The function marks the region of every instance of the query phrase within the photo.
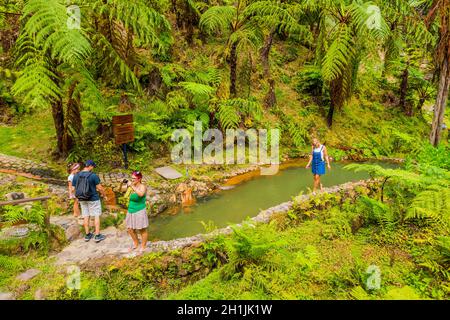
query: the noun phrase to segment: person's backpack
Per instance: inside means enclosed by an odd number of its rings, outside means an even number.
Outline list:
[[[75,196],[78,200],[83,201],[88,201],[92,195],[90,191],[89,177],[90,177],[92,173],[91,171],[88,175],[82,174],[78,174],[77,181],[75,187]]]

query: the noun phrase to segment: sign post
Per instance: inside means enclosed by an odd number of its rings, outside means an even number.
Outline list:
[[[115,137],[115,145],[122,145],[123,157],[124,161],[125,169],[128,169],[127,146],[126,143],[134,141],[134,136],[133,115],[131,114],[127,114],[129,115],[113,116],[112,120],[114,137]]]

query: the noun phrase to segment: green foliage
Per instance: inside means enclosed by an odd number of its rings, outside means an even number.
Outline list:
[[[260,104],[250,99],[234,98],[236,99],[228,99],[219,101],[217,106],[217,110],[216,117],[220,124],[223,129],[234,129],[238,127],[241,122],[243,117],[248,116],[258,119],[262,118],[261,117],[262,111]]]
[[[300,71],[298,73],[296,77],[296,83],[297,83],[295,88],[297,92],[302,93],[309,93],[310,95],[318,97],[322,95],[323,88],[324,84],[320,68],[314,65],[307,65]]]
[[[439,147],[434,147],[430,144],[426,143],[417,154],[415,157],[420,165],[425,168],[433,166],[439,168],[445,169],[446,170],[450,170],[450,147],[443,144],[438,146]]]
[[[2,220],[6,222],[6,225],[10,226],[20,222],[24,221],[28,223],[34,223],[41,227],[44,227],[44,224],[46,213],[41,204],[39,203],[34,203],[30,209],[20,206],[5,206],[4,211],[2,215]]]
[[[122,212],[117,212],[117,213],[106,216],[106,218],[102,219],[101,222],[101,227],[104,229],[110,226],[113,226],[117,228],[122,224],[126,217],[126,214]],[[128,205],[128,203],[124,204],[127,205]]]
[[[228,258],[228,262],[222,270],[222,275],[225,279],[241,275],[249,265],[257,264],[270,267],[270,262],[266,259],[270,257],[270,252],[283,245],[284,242],[280,240],[276,240],[276,232],[272,225],[270,225],[253,230],[252,229],[251,225],[243,227],[244,229],[233,228],[233,236],[230,240],[226,242],[226,250]]]
[[[19,258],[11,256],[0,255],[0,268],[4,270],[12,271],[14,270],[18,270],[22,269],[23,263]]]
[[[421,297],[417,294],[413,288],[406,286],[405,287],[397,288],[393,288],[389,290],[383,298],[389,300],[421,300]]]
[[[296,121],[293,119],[289,119],[289,122],[286,123],[288,133],[289,133],[293,142],[296,147],[302,147],[306,145],[308,140],[308,135],[309,135],[306,129]]]
[[[445,228],[450,228],[450,191],[448,187],[444,187],[433,185],[425,190],[417,194],[412,201],[405,217],[406,220],[414,219],[427,220],[440,225]]]
[[[91,52],[91,47],[88,40],[80,30],[68,28],[67,23],[66,7],[57,0],[35,0],[27,2],[23,10],[23,15],[26,20],[25,24],[18,40],[17,48],[21,55],[17,63],[25,67],[13,87],[13,93],[17,96],[23,95],[23,101],[33,106],[40,106],[50,107],[51,102],[59,99],[63,94],[58,83],[59,77],[51,59],[60,61],[64,69],[64,64],[78,67],[82,74],[86,74],[83,63],[88,57]],[[44,53],[47,49],[51,51],[48,56]]]
[[[104,137],[100,136],[95,136],[90,139],[83,138],[78,142],[76,146],[67,157],[67,162],[82,162],[86,159],[91,159],[100,165],[100,170],[107,168],[113,167],[117,167],[121,166],[122,160],[121,152],[118,146],[114,145],[114,141],[109,140],[105,141]]]
[[[209,8],[206,12],[202,14],[200,21],[199,26],[207,32],[213,32],[225,30],[230,29],[232,20],[236,15],[236,8],[232,6],[214,6]]]
[[[377,200],[370,198],[366,196],[363,196],[358,199],[359,204],[362,205],[368,223],[378,224],[379,225],[386,228],[393,228],[398,221],[398,219],[395,215],[391,208],[387,205]]]

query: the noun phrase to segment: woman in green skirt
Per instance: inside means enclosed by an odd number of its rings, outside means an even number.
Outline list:
[[[138,171],[134,171],[132,174],[132,181],[127,181],[127,186],[131,188],[131,192],[129,201],[128,210],[126,217],[126,224],[129,234],[133,241],[133,246],[129,249],[132,251],[138,248],[138,253],[142,253],[146,247],[148,236],[147,228],[149,224],[146,209],[146,186],[142,182],[142,174]],[[141,244],[139,247],[139,241],[137,233],[141,233]]]

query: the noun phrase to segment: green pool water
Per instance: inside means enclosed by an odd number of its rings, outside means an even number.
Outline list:
[[[168,240],[190,236],[206,232],[201,222],[207,223],[211,221],[219,228],[232,224],[239,223],[247,218],[256,216],[260,211],[290,200],[294,196],[298,195],[301,191],[306,192],[314,185],[310,168],[306,169],[302,166],[290,167],[279,171],[276,175],[268,176],[258,176],[229,190],[224,190],[200,200],[196,204],[184,209],[180,208],[176,215],[163,214],[151,219],[149,229],[149,238],[153,240]],[[342,168],[349,163],[332,163],[332,170],[327,172],[321,179],[323,186],[327,187],[353,181],[370,178],[368,174],[362,172],[356,173]],[[391,164],[383,164],[384,167]]]

